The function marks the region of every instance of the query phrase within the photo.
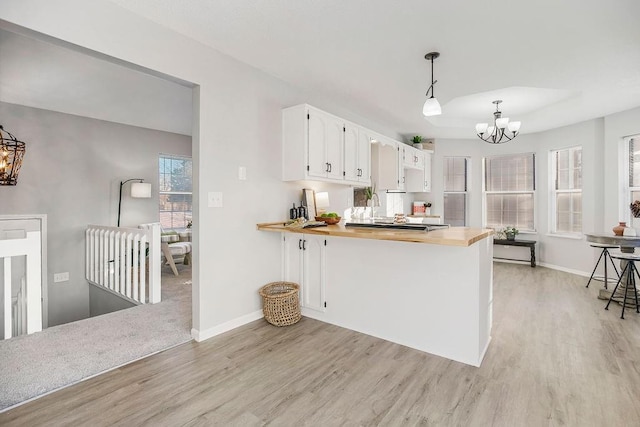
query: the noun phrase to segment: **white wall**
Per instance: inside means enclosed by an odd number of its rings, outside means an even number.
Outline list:
[[[255,231],[255,223],[283,220],[292,202],[298,202],[303,184],[282,182],[280,175],[281,108],[305,102],[394,138],[399,136],[382,125],[356,116],[320,96],[311,96],[276,79],[106,1],[61,0],[54,2],[43,0],[6,0],[0,7],[0,18],[16,32],[27,28],[70,43],[195,84],[193,143],[194,171],[194,259],[193,279],[194,289],[193,323],[195,336],[207,336],[227,328],[229,322],[258,311],[261,306],[257,291],[265,283],[280,278],[279,235]],[[209,191],[223,191],[224,208],[208,208],[204,202]],[[348,198],[348,187],[331,190],[337,194],[336,203]],[[247,167],[247,181],[237,179],[239,166]]]
[[[122,225],[130,225],[158,221],[158,157],[160,153],[191,155],[191,137],[151,130],[0,102],[0,116],[4,127],[26,143],[26,153],[17,186],[0,186],[0,214],[46,214],[48,223],[48,268],[49,326],[89,317],[89,288],[84,276],[84,232],[88,224],[116,225],[118,204],[119,182],[131,178],[143,178],[152,184],[152,199],[134,199],[129,196],[128,183],[123,193],[122,212]],[[53,273],[70,272],[69,282],[53,283]]]
[[[608,116],[605,118],[604,149],[601,164],[606,172],[603,178],[604,184],[607,190],[602,197],[602,204],[604,208],[604,216],[602,226],[602,230],[609,231],[620,221],[624,221],[627,214],[628,206],[620,206],[621,202],[621,189],[619,185],[620,166],[618,161],[619,157],[619,147],[624,137],[640,134],[640,107]]]
[[[539,241],[536,255],[538,262],[577,272],[589,272],[593,267],[593,251],[584,240],[568,239],[549,235],[549,177],[548,162],[550,150],[558,149],[581,145],[583,149],[583,228],[584,232],[600,230],[603,213],[602,195],[604,190],[603,179],[602,157],[604,128],[602,118],[539,133],[521,135],[512,142],[496,145],[488,144],[477,139],[453,140],[437,139],[433,163],[432,190],[431,194],[417,193],[414,197],[420,200],[432,200],[432,214],[443,215],[443,156],[465,156],[471,159],[468,202],[468,225],[474,227],[482,227],[482,159],[487,156],[529,152],[534,152],[536,156],[536,234],[521,234],[521,238]],[[516,258],[527,258],[528,254],[524,248],[496,248],[496,256],[504,256]]]

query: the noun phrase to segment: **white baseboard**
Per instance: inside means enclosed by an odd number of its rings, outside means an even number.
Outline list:
[[[196,342],[200,342],[249,323],[264,317],[262,309],[257,311],[253,312],[231,320],[203,331],[196,330],[195,328],[191,330],[191,335]]]
[[[545,263],[540,263],[537,265],[544,267],[552,269],[569,273],[577,275],[586,277],[590,277],[591,273],[568,268],[551,264]]]
[[[547,263],[537,262],[536,265],[539,266],[552,269],[569,273],[577,275],[586,277],[590,277],[591,273],[568,268]],[[496,262],[518,264],[523,265],[529,264],[529,261],[527,260],[520,261],[506,260],[494,258],[493,261]]]

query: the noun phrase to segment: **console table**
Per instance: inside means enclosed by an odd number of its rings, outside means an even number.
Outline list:
[[[530,260],[529,260],[531,268],[536,267],[535,247],[536,241],[524,240],[494,239],[493,243],[496,245],[511,246],[526,247],[530,248]],[[509,258],[494,257],[494,259],[498,259],[516,261],[527,262],[526,260]]]

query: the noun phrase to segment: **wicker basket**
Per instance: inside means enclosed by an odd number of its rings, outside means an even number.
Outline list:
[[[262,298],[264,318],[273,325],[278,326],[285,326],[295,324],[300,320],[301,316],[299,300],[299,285],[291,282],[272,282],[262,287],[259,292]]]

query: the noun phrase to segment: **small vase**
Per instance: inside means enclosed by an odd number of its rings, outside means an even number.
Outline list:
[[[613,227],[613,231],[615,236],[622,236],[626,227],[626,222],[619,222],[619,225]]]

